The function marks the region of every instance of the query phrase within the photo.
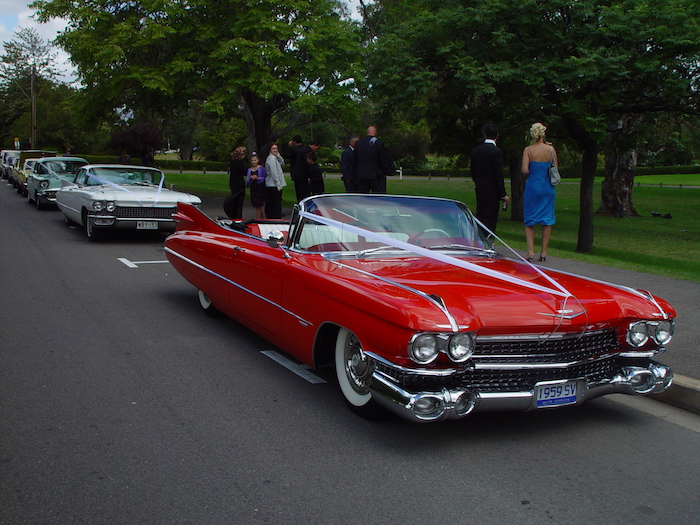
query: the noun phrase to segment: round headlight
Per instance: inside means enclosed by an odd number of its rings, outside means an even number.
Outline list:
[[[431,362],[438,356],[438,346],[436,337],[431,334],[422,334],[415,337],[410,346],[410,357],[419,364],[426,364]]]
[[[49,182],[46,180],[42,180],[39,182],[39,186],[43,189],[45,189],[49,186]]]
[[[116,207],[116,206],[115,202],[111,201],[108,201],[105,207],[106,211],[110,212],[110,213],[115,211]]]
[[[656,343],[660,345],[663,345],[667,343],[672,339],[674,326],[672,320],[665,320],[661,321],[656,325],[653,336]]]
[[[640,321],[641,322],[632,323],[628,328],[626,337],[627,341],[631,346],[636,347],[640,347],[644,345],[648,340],[648,332],[646,322]]]
[[[93,201],[93,210],[98,211],[98,212],[103,210],[104,205],[103,202],[99,201],[95,201],[94,203]]]
[[[450,340],[448,350],[448,354],[451,360],[455,362],[463,362],[472,357],[474,346],[473,335],[469,333],[461,333],[453,336]]]

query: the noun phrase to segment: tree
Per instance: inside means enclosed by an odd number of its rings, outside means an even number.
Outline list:
[[[15,39],[2,43],[6,53],[0,57],[0,79],[7,82],[14,81],[24,78],[28,78],[33,74],[37,77],[55,81],[61,71],[55,67],[57,53],[53,51],[54,46],[42,39],[34,28],[22,28],[14,33]]]
[[[381,92],[386,104],[411,104],[430,121],[434,141],[464,143],[465,132],[488,119],[505,123],[508,129],[521,128],[520,136],[534,120],[544,121],[556,135],[572,140],[581,153],[580,217],[577,251],[588,252],[593,248],[593,184],[598,156],[613,124],[631,116],[676,113],[697,113],[700,46],[700,4],[690,0],[505,0],[395,0],[382,2],[384,24],[370,48],[369,73],[373,89]]]
[[[42,80],[53,83],[60,72],[54,65],[57,54],[53,50],[53,46],[40,38],[37,31],[32,28],[24,28],[14,33],[15,39],[2,44],[6,52],[0,57],[0,79],[5,84],[11,83],[19,88],[30,104],[30,118],[28,128],[31,136],[30,140],[32,147],[36,147],[36,87],[38,81]]]
[[[41,0],[32,4],[41,22],[60,16],[69,21],[68,29],[55,40],[68,52],[89,97],[108,112],[117,107],[128,107],[138,118],[153,117],[156,113],[165,118],[192,105],[201,104],[201,110],[224,118],[239,117],[246,121],[251,149],[256,149],[264,143],[272,130],[273,120],[285,115],[290,126],[296,122],[293,115],[349,111],[354,107],[351,97],[354,62],[358,45],[354,24],[341,16],[342,4],[337,0],[261,0],[254,3],[246,1],[190,0],[186,2],[90,0]]]

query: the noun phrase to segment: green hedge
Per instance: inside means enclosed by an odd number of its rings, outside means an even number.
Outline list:
[[[216,171],[227,171],[229,163],[225,162],[203,161],[197,160],[193,161],[173,160],[166,160],[156,159],[155,166],[162,170],[190,172],[195,171],[205,171],[209,172]],[[78,155],[92,164],[111,164],[117,162],[117,156],[82,155]],[[132,158],[132,164],[139,165],[140,159],[138,158]]]

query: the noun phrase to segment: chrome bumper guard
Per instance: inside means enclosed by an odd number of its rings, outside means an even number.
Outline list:
[[[506,411],[528,411],[537,409],[535,389],[521,392],[486,392],[482,390],[470,390],[468,385],[461,387],[436,391],[411,392],[404,389],[391,377],[375,367],[369,387],[375,401],[390,411],[406,419],[417,422],[429,422],[442,420],[463,418],[473,412]],[[565,406],[577,405],[594,398],[609,394],[618,393],[633,395],[655,394],[662,392],[671,386],[673,379],[673,373],[670,367],[648,359],[642,366],[636,359],[633,365],[620,367],[613,377],[607,380],[592,382],[585,378],[574,379],[578,384],[576,401]],[[375,355],[368,353],[370,357],[386,367],[389,363]],[[561,383],[566,381],[548,381],[547,384]]]

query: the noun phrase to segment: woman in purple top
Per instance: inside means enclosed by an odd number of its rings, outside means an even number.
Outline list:
[[[253,153],[250,158],[250,166],[247,172],[247,176],[246,180],[250,190],[251,204],[256,210],[256,219],[265,219],[264,207],[266,199],[266,187],[265,185],[266,171],[264,167],[259,165],[259,159],[257,154]]]

